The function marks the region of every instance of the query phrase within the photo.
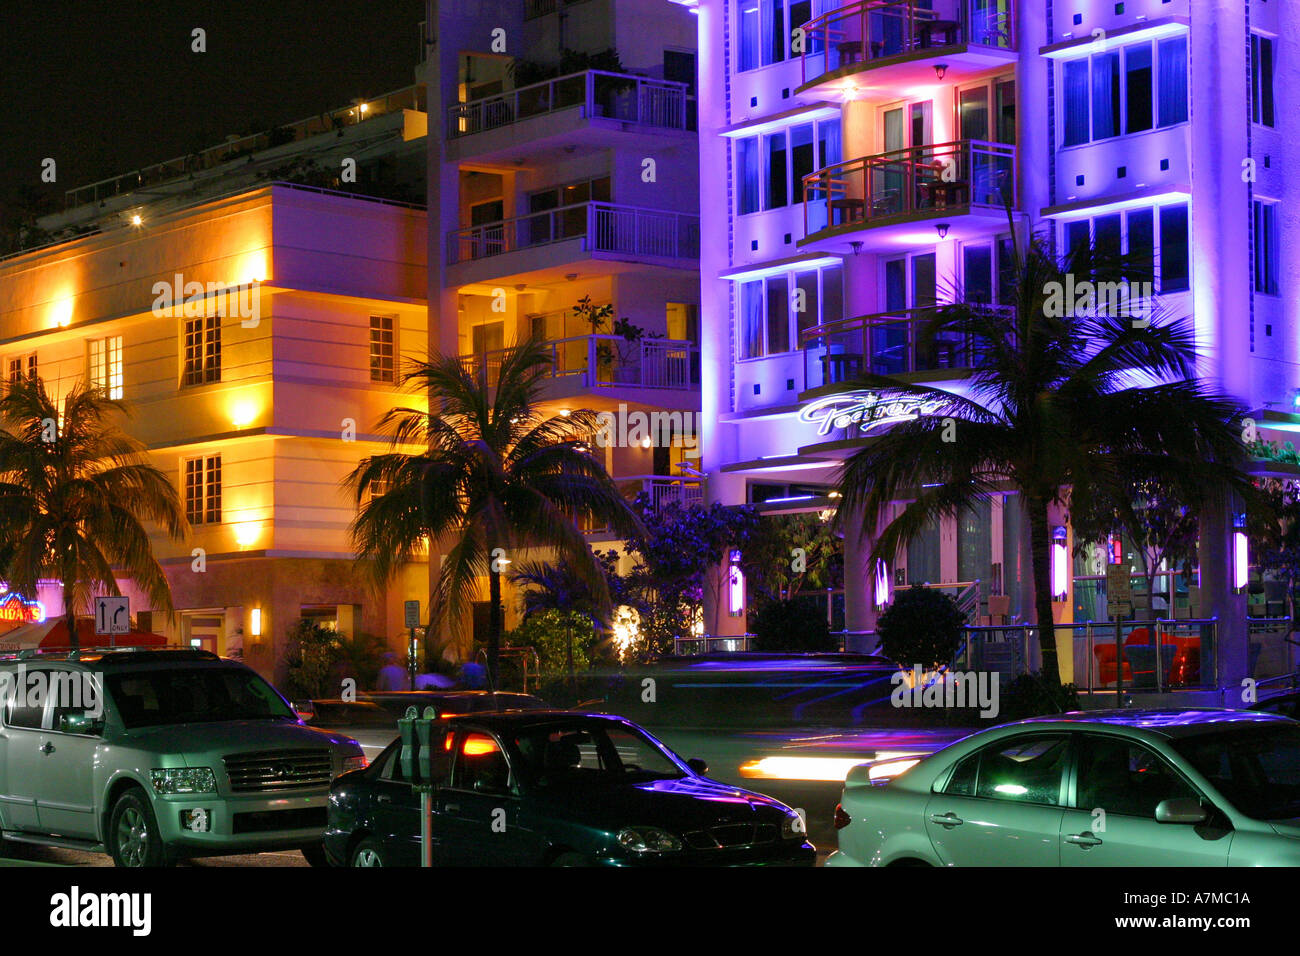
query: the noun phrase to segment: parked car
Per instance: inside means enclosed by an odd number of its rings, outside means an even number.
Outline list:
[[[1238,710],[1182,709],[1090,712],[1027,720],[980,732],[922,759],[879,761],[850,769],[835,816],[840,848],[826,861],[829,866],[945,865],[950,866],[1149,866],[1300,865],[1300,725],[1279,716]]]
[[[360,743],[368,759],[373,759],[399,735],[398,717],[377,703],[362,701],[346,701],[339,699],[311,700],[295,707],[306,708],[299,711],[305,725],[323,731],[348,735]]]
[[[550,704],[532,695],[513,692],[498,692],[463,690],[459,691],[382,691],[359,693],[358,700],[377,704],[390,712],[395,719],[404,716],[409,706],[416,706],[418,714],[422,717],[426,707],[433,707],[437,717],[461,714],[517,710],[535,711],[551,709]]]
[[[1271,697],[1260,701],[1253,705],[1250,710],[1276,714],[1293,719],[1300,719],[1300,692],[1292,692]]]
[[[39,671],[52,692],[38,700],[35,694],[6,694],[0,730],[0,830],[5,840],[107,852],[118,866],[162,866],[180,857],[299,848],[314,865],[326,861],[321,846],[329,784],[337,775],[366,766],[361,746],[347,736],[304,727],[284,697],[250,668],[202,650],[86,652],[39,657],[13,656],[0,662],[0,674],[13,689]],[[76,697],[52,691],[56,683],[82,691]]]
[[[432,835],[434,862],[440,865],[814,865],[815,848],[805,840],[802,819],[792,809],[772,798],[707,779],[702,761],[683,761],[635,723],[612,716],[558,712],[516,712],[457,716],[434,724],[432,752],[435,756]],[[343,775],[331,789],[325,848],[332,862],[357,866],[419,865],[421,856],[421,797],[404,777],[398,740],[366,770]]]

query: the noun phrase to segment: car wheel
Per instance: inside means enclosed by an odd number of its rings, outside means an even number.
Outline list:
[[[163,843],[155,815],[145,794],[136,788],[123,794],[113,806],[107,836],[108,851],[117,867],[161,867],[173,865],[175,856]]]
[[[350,862],[351,867],[381,867],[386,865],[383,858],[384,854],[378,841],[371,839],[364,839],[353,849]]]
[[[310,866],[327,868],[334,866],[326,853],[322,844],[318,844],[301,847],[301,853]]]
[[[566,852],[558,855],[552,862],[551,866],[564,867],[582,867],[592,865],[588,858],[579,853],[573,852]]]

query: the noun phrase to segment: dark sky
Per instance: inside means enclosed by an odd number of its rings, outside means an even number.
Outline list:
[[[419,47],[418,23],[424,18],[424,0],[0,0],[0,204],[30,186],[62,199],[64,190],[222,142],[226,135],[258,131],[411,84]],[[56,159],[58,182],[53,186],[40,183],[40,163],[45,156]],[[191,53],[192,29],[206,29],[207,53]]]

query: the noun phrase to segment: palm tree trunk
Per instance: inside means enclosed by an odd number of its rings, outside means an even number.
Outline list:
[[[63,599],[65,606],[65,622],[68,630],[70,648],[79,649],[79,641],[76,626],[76,618],[74,602],[74,582],[65,578],[62,582]]]
[[[501,575],[499,571],[489,569],[489,599],[488,658],[488,675],[489,689],[495,692],[498,688],[500,645],[503,627],[503,616],[501,612]]]
[[[1041,674],[1044,680],[1056,685],[1061,684],[1055,639],[1054,622],[1052,610],[1051,551],[1051,531],[1048,519],[1048,501],[1042,497],[1029,497],[1026,503],[1030,528],[1031,563],[1034,582],[1035,605],[1042,662]]]

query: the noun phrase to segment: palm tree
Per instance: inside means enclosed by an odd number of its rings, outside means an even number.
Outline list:
[[[488,672],[495,687],[502,629],[501,578],[507,563],[527,547],[551,547],[589,589],[599,606],[609,605],[608,590],[602,569],[579,528],[577,519],[594,519],[624,536],[640,533],[640,523],[601,464],[585,443],[599,428],[596,414],[586,409],[544,418],[536,408],[550,359],[546,346],[533,340],[505,352],[494,382],[466,368],[457,357],[436,355],[415,364],[403,379],[405,389],[429,394],[431,411],[400,407],[389,411],[378,426],[390,438],[392,450],[363,460],[346,479],[359,508],[351,528],[353,544],[377,585],[387,581],[428,542],[451,539],[430,600],[430,627],[447,618],[456,636],[483,575],[489,582]],[[427,450],[408,454],[399,446],[416,446]]]
[[[1058,307],[1060,289],[1073,287],[1070,278],[1104,283],[1150,280],[1150,265],[1084,243],[1059,260],[1041,235],[1015,246],[1009,301],[1002,308],[967,302],[936,306],[925,315],[920,340],[923,346],[941,337],[968,342],[970,375],[943,389],[892,376],[865,374],[854,384],[932,402],[929,415],[898,424],[851,456],[840,473],[841,515],[858,515],[867,534],[874,534],[882,507],[894,500],[912,500],[878,535],[871,559],[891,562],[899,550],[938,517],[957,514],[988,494],[1011,487],[1020,493],[1029,524],[1035,604],[1044,679],[1060,684],[1052,621],[1049,506],[1070,499],[1072,509],[1091,510],[1096,499],[1118,500],[1127,479],[1136,474],[1170,487],[1247,490],[1250,483],[1238,468],[1243,450],[1239,428],[1229,423],[1242,412],[1237,403],[1194,379],[1196,354],[1191,323],[1167,318],[1156,301],[1145,321],[1091,310],[1086,315]]]
[[[189,529],[177,491],[166,475],[144,459],[145,445],[125,433],[114,419],[127,411],[123,403],[108,399],[102,391],[76,383],[65,397],[61,411],[38,377],[24,377],[5,387],[0,400],[0,570],[12,591],[34,596],[39,579],[52,578],[60,581],[71,646],[77,648],[76,612],[89,609],[93,594],[120,594],[114,569],[129,576],[158,610],[173,611],[170,590],[160,565],[153,555],[146,523],[158,526],[172,539],[181,539]]]

